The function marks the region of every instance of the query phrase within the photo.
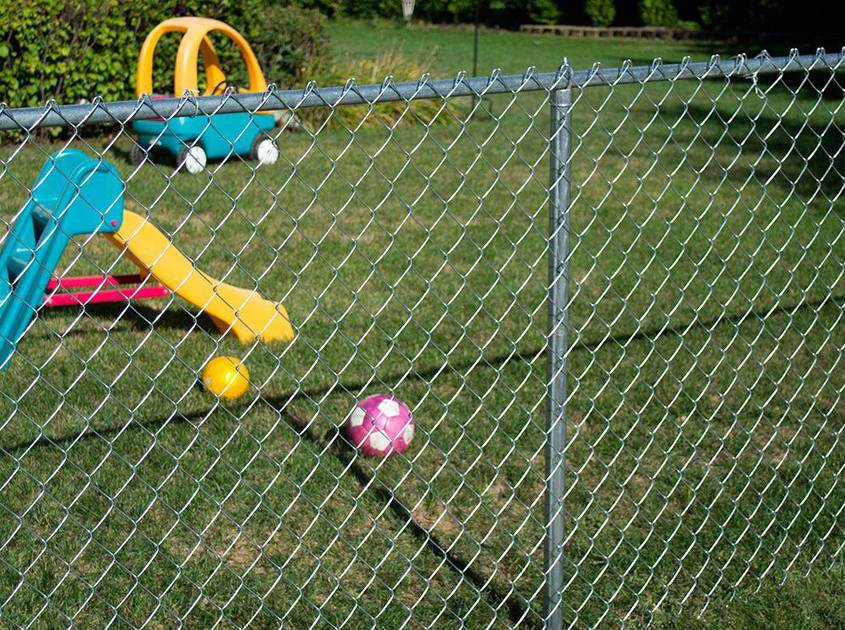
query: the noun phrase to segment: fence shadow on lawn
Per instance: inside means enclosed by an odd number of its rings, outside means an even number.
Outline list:
[[[162,329],[187,332],[192,331],[204,332],[212,336],[219,336],[219,331],[205,313],[193,313],[185,307],[177,306],[158,309],[138,302],[128,304],[118,303],[103,303],[66,307],[73,309],[78,308],[83,312],[84,316],[98,321],[111,322],[123,328],[140,332],[155,329]],[[60,338],[93,336],[102,335],[102,328],[75,327],[61,333]],[[60,319],[64,316],[60,309],[46,309],[38,315],[48,327],[51,320]],[[53,336],[42,332],[34,331],[27,337],[34,340],[53,338]],[[108,330],[115,330],[111,326]]]
[[[755,115],[753,121],[746,115],[735,116],[737,110],[731,111],[718,106],[708,107],[697,102],[687,104],[683,107],[673,104],[662,107],[660,111],[673,119],[684,117],[691,121],[710,121],[706,124],[682,125],[672,133],[675,141],[690,144],[698,134],[711,146],[716,146],[725,132],[738,141],[743,140],[743,152],[752,144],[766,158],[753,165],[755,179],[788,192],[793,188],[803,199],[819,191],[831,198],[836,198],[842,191],[845,174],[845,138],[831,115],[823,122],[800,122],[786,114],[779,116],[769,110]],[[741,169],[728,169],[726,175],[735,182],[744,183]],[[712,123],[712,115],[714,111],[722,117],[721,121]],[[820,98],[816,107],[827,108],[825,100]],[[798,102],[790,107],[801,107]],[[785,159],[789,156],[801,159]],[[798,156],[791,155],[794,150]]]
[[[707,330],[717,325],[737,326],[746,321],[766,318],[779,314],[792,314],[804,309],[814,310],[820,306],[832,303],[845,304],[845,294],[841,294],[789,304],[781,304],[726,316],[680,322],[667,326],[660,325],[602,337],[598,341],[582,340],[570,349],[570,353],[587,352],[591,354],[606,346],[618,346],[641,340],[654,340],[667,335],[683,336],[694,330]],[[371,383],[366,380],[342,382],[325,387],[312,388],[270,397],[261,397],[261,402],[284,414],[300,434],[315,442],[328,442],[329,438],[335,435],[338,428],[331,429],[322,436],[313,433],[308,425],[298,418],[287,413],[289,405],[299,399],[312,398],[329,395],[336,392],[356,393]],[[100,437],[113,435],[123,430],[124,424],[118,426],[64,436],[46,437],[0,446],[5,453],[12,454],[32,448],[64,445],[88,437]],[[189,413],[162,417],[134,423],[146,429],[154,430],[172,422],[191,422],[206,418],[215,409],[219,409],[218,405]],[[536,347],[516,353],[508,352],[485,358],[485,365],[498,369],[511,362],[532,360],[540,353],[546,354],[544,348]],[[415,372],[409,378],[421,381],[429,379],[443,371],[442,366],[434,366],[427,369]],[[458,373],[475,364],[475,360],[449,364],[445,371]],[[238,405],[226,407],[233,418],[239,418]],[[192,323],[193,318],[187,314],[173,318]],[[395,380],[399,375],[383,377],[384,382]]]

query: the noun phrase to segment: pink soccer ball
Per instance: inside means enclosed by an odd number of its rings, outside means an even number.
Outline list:
[[[385,457],[394,452],[403,452],[408,448],[415,431],[414,422],[409,409],[404,403],[395,397],[380,394],[370,396],[357,403],[347,421],[347,436],[366,456]]]

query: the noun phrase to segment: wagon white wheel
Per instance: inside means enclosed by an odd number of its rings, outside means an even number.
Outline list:
[[[251,154],[252,159],[257,161],[260,165],[269,164],[273,164],[278,160],[279,154],[279,150],[274,140],[266,135],[258,135],[253,143]]]
[[[178,166],[183,166],[188,173],[193,174],[197,174],[203,171],[207,163],[207,155],[203,148],[199,146],[185,147],[179,154],[178,159]]]

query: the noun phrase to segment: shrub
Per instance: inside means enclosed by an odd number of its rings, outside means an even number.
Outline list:
[[[397,0],[341,0],[341,6],[340,11],[346,16],[365,19],[377,17],[399,19],[402,15],[401,2]],[[431,4],[439,5],[431,8],[436,12],[441,3],[436,0]],[[419,16],[420,6],[415,6],[415,15]]]
[[[555,0],[532,0],[528,6],[528,15],[533,22],[541,24],[557,24],[561,16],[561,12]]]
[[[701,26],[698,22],[691,20],[678,20],[677,27],[689,31],[701,31]]]
[[[263,69],[268,82],[273,82],[280,86],[298,82],[302,77],[305,69],[318,72],[322,70],[331,62],[331,47],[327,17],[315,9],[288,6],[274,5],[265,9],[250,28],[248,39]]]
[[[728,3],[721,0],[698,0],[693,7],[694,11],[687,17],[691,19],[698,18],[707,30],[730,32],[740,32],[744,31],[776,33],[811,34],[813,42],[817,44],[829,38],[832,45],[841,46],[841,20],[833,19],[818,19],[818,15],[826,15],[830,12],[831,2],[824,0],[810,0],[801,5],[802,11],[795,11],[793,5],[785,0],[737,0]],[[687,5],[681,4],[681,9]]]
[[[74,102],[100,94],[107,98],[122,98],[127,96],[127,87],[132,84],[126,69],[135,63],[128,51],[129,39],[120,8],[116,10],[113,3],[79,0],[64,2],[56,0],[24,0],[18,3],[0,2],[0,39],[3,43],[0,53],[0,95],[9,106],[34,106],[42,104],[49,98]],[[133,47],[136,55],[140,42]]]
[[[678,21],[678,14],[672,0],[639,0],[638,5],[638,11],[641,22],[645,25],[652,26],[665,26],[667,27],[676,26]]]
[[[547,24],[560,20],[562,0],[479,0],[479,12],[481,21],[486,24],[514,27],[529,21],[539,21]],[[414,12],[415,19],[436,23],[473,23],[475,15],[475,0],[417,0]],[[401,2],[397,0],[338,0],[337,14],[351,17],[367,19],[376,18],[399,19],[401,15]],[[301,3],[306,3],[310,0],[296,0]]]
[[[584,11],[593,26],[602,27],[606,27],[612,25],[616,16],[616,12],[614,0],[587,0],[584,7]]]
[[[703,25],[708,29],[719,30],[726,29],[731,31],[732,22],[735,18],[737,11],[735,7],[718,3],[712,0],[706,0],[699,5],[699,16]]]
[[[329,17],[333,17],[339,15],[342,11],[343,0],[294,0],[296,1],[291,3],[303,8],[313,9]]]
[[[201,15],[226,21],[260,48],[269,81],[293,81],[305,65],[318,65],[317,58],[329,54],[326,20],[315,11],[271,0],[243,0],[239,2],[217,2],[205,0],[28,0],[13,2],[3,0],[0,5],[0,98],[10,106],[38,106],[52,98],[61,103],[77,102],[99,96],[109,100],[134,99],[135,73],[138,53],[144,38],[155,25],[172,16]],[[177,35],[167,35],[161,40],[156,55],[155,86],[170,91],[172,85]],[[215,38],[223,65],[237,82],[243,73],[236,48]]]

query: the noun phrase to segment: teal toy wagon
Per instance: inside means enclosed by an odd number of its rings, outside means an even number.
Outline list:
[[[204,169],[209,159],[224,159],[231,155],[248,156],[262,164],[273,164],[278,160],[279,150],[269,132],[275,127],[275,117],[268,113],[229,113],[134,121],[131,126],[138,139],[137,145],[133,146],[131,160],[140,163],[150,151],[164,151],[176,157],[178,165],[191,173],[199,173]],[[226,79],[208,34],[213,31],[222,32],[238,46],[248,73],[249,87],[239,92],[266,92],[267,85],[256,58],[249,45],[239,33],[223,22],[205,18],[186,17],[166,20],[153,29],[147,37],[139,55],[136,92],[139,97],[152,93],[152,64],[156,45],[164,34],[172,32],[183,33],[177,55],[174,83],[174,95],[189,93],[199,94],[197,70],[199,56],[202,55],[206,78],[205,95],[214,94],[222,87],[231,85]],[[154,94],[153,99],[167,97]]]
[[[266,133],[275,127],[274,116],[267,114],[230,113],[207,116],[194,116],[174,118],[167,120],[141,120],[132,122],[132,129],[137,135],[137,145],[133,147],[131,159],[140,164],[148,151],[163,150],[175,157],[178,164],[191,174],[201,173],[209,160],[217,160],[225,158],[231,154],[251,157],[260,164],[271,164],[276,162],[279,152],[273,140]]]

